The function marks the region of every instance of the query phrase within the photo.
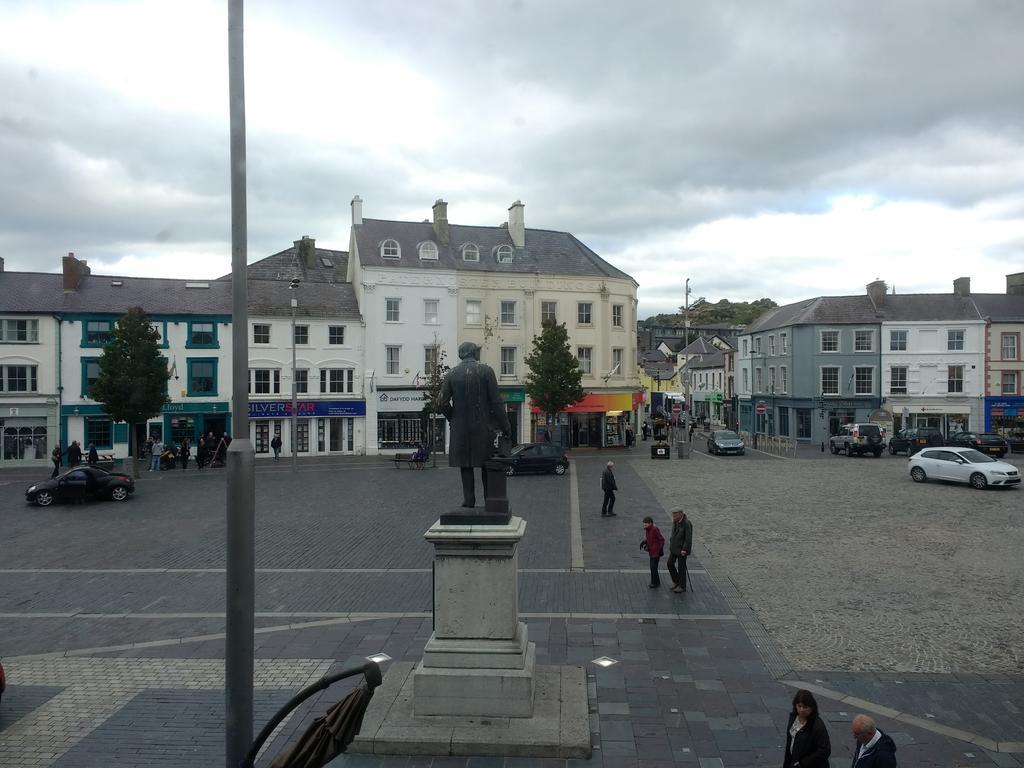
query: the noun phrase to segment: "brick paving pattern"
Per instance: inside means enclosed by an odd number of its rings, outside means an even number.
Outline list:
[[[793,683],[815,686],[833,741],[833,766],[850,763],[849,721],[862,704],[886,712],[876,718],[897,743],[902,766],[1024,766],[1020,711],[1024,704],[1019,648],[1020,583],[1009,557],[1020,548],[1020,495],[909,483],[904,460],[781,460],[760,456],[652,461],[638,450],[613,453],[620,490],[616,518],[601,519],[598,477],[609,454],[580,452],[574,459],[586,570],[570,571],[570,478],[518,477],[509,484],[513,508],[530,522],[521,550],[521,603],[541,663],[586,666],[595,754],[591,761],[345,756],[335,763],[356,768],[438,768],[543,767],[778,766]],[[0,517],[8,541],[0,574],[0,645],[12,686],[0,706],[0,764],[6,766],[222,765],[223,474],[143,478],[129,504],[35,510],[20,503],[21,482],[7,479]],[[398,661],[417,661],[430,631],[429,549],[421,535],[458,491],[457,474],[447,468],[401,475],[375,461],[360,459],[309,464],[297,475],[261,466],[258,472],[257,731],[276,703],[321,674],[355,664],[381,649]],[[670,526],[665,509],[681,501],[696,521],[695,591],[684,596],[646,588],[646,555],[638,548],[645,513]],[[340,684],[303,705],[282,728],[262,764],[347,690]],[[589,664],[598,655],[619,660],[606,671]],[[796,559],[812,577],[800,579]]]

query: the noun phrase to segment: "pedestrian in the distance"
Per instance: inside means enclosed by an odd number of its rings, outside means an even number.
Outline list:
[[[831,753],[830,739],[824,721],[819,717],[817,702],[809,691],[801,689],[794,695],[792,709],[787,723],[786,740],[783,768],[829,768],[829,757]]]
[[[682,509],[677,507],[671,510],[673,525],[670,537],[667,567],[673,582],[672,592],[685,592],[687,588],[687,558],[692,548],[692,525]]]
[[[182,470],[185,471],[190,457],[190,448],[188,438],[183,438],[180,445],[179,458]]]
[[[67,454],[68,466],[72,468],[76,467],[81,462],[82,452],[80,447],[78,441],[73,441],[67,450]]]
[[[154,437],[152,441],[150,460],[150,465],[147,471],[159,471],[161,468],[161,456],[164,450],[164,446],[162,442],[159,438]]]
[[[660,587],[659,563],[663,552],[665,541],[663,535],[655,524],[652,517],[648,516],[643,518],[643,525],[645,532],[645,537],[640,546],[647,551],[649,557],[651,580],[649,584],[650,589]]]
[[[648,422],[644,421],[641,427],[642,439],[643,441],[647,441],[650,431],[650,426]]]
[[[877,728],[872,718],[862,714],[854,718],[851,725],[851,730],[856,742],[857,746],[851,768],[899,768],[895,756],[896,748],[892,738]]]
[[[207,454],[208,452],[206,439],[201,435],[196,449],[196,462],[198,470],[202,470],[207,460]]]
[[[51,475],[51,479],[58,476],[62,461],[62,451],[58,442],[51,453],[51,460],[53,463],[53,471]]]
[[[280,453],[282,445],[282,440],[280,434],[275,434],[274,438],[272,439],[270,444],[274,454],[274,460],[277,461],[279,460]]]
[[[688,436],[690,442],[692,443],[695,430],[695,425],[696,425],[695,421],[691,420],[689,425]]]
[[[615,493],[617,486],[613,471],[614,463],[610,461],[606,464],[606,469],[602,472],[601,486],[604,496],[601,512],[602,516],[616,516],[613,510],[615,502]]]
[[[94,443],[90,443],[87,456],[87,463],[91,466],[96,466],[98,463],[98,453]]]
[[[633,429],[631,425],[627,425],[625,430],[626,442],[626,448],[632,447],[634,442],[635,434]]]

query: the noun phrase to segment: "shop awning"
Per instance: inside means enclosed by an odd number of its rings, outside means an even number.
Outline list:
[[[581,400],[570,406],[565,408],[563,412],[572,413],[592,412],[605,413],[611,411],[633,411],[643,400],[643,392],[634,392],[632,393],[589,393]],[[531,406],[531,413],[537,413],[542,412],[535,406]]]

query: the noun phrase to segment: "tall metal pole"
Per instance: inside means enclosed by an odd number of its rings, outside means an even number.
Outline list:
[[[296,344],[295,333],[296,321],[297,299],[293,296],[291,300],[292,359],[292,384],[291,393],[292,397],[291,412],[291,470],[294,474],[297,470],[297,420],[298,416],[297,407],[296,367]],[[297,284],[294,280],[290,286],[293,291],[297,288]]]
[[[255,459],[248,428],[248,329],[246,272],[247,246],[246,167],[243,28],[243,0],[228,0],[230,145],[232,252],[232,430],[235,436],[227,451],[226,633],[225,656],[225,748],[226,766],[233,768],[241,763],[253,741],[254,603],[255,571]]]
[[[690,279],[686,278],[685,282],[684,297],[684,350],[689,344],[689,301],[690,289],[689,287]],[[688,428],[690,421],[693,417],[690,399],[690,369],[687,367],[684,385],[684,398],[686,409],[686,417],[684,420],[684,428]],[[688,364],[689,358],[689,354],[687,354],[687,359],[684,365]]]

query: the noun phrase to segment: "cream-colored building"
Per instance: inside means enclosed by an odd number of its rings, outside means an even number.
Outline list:
[[[544,415],[533,412],[525,391],[526,359],[546,320],[566,324],[570,343],[584,371],[583,386],[588,396],[557,416],[550,428],[567,447],[623,445],[626,425],[637,428],[636,411],[641,401],[636,345],[636,281],[607,262],[569,233],[525,228],[524,205],[518,201],[509,208],[508,222],[498,227],[456,225],[448,222],[446,202],[439,200],[434,204],[432,221],[402,222],[366,219],[361,216],[361,201],[354,203],[351,274],[358,295],[367,295],[366,277],[385,271],[422,275],[393,298],[415,306],[412,325],[394,331],[392,344],[404,356],[406,347],[425,350],[440,339],[451,366],[457,364],[454,353],[461,342],[472,341],[482,346],[481,358],[495,370],[517,442],[533,441],[544,424]],[[437,319],[429,328],[418,322],[421,301]],[[372,350],[373,323],[368,321],[368,349]],[[369,297],[359,303],[367,315]]]

